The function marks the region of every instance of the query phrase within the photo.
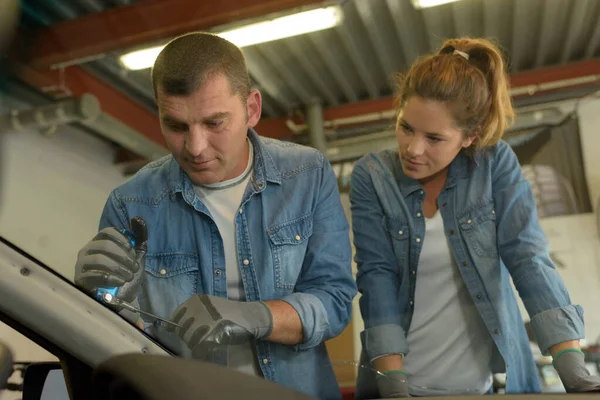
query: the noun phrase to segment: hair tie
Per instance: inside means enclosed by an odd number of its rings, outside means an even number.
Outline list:
[[[453,55],[458,55],[462,57],[466,60],[468,61],[469,59],[469,54],[466,53],[455,49],[453,53]]]

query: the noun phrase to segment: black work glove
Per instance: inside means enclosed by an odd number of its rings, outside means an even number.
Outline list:
[[[203,294],[193,296],[178,307],[171,316],[171,321],[182,326],[177,329],[170,325],[166,326],[168,330],[176,332],[192,351],[193,358],[207,359],[214,350],[224,345],[237,345],[249,342],[254,339],[263,339],[269,336],[273,328],[273,319],[269,306],[262,302],[240,302]]]
[[[117,298],[129,303],[134,300],[144,272],[145,257],[147,245],[147,229],[143,219],[136,217],[131,220],[130,230],[135,242],[135,246],[132,242],[131,238],[112,227],[103,229],[79,251],[75,271],[75,284],[88,291],[94,292],[99,288],[119,287]]]
[[[399,370],[391,370],[377,375],[377,384],[379,392],[379,396],[382,398],[401,398],[410,397],[408,389],[408,384],[404,372]]]
[[[574,349],[567,349],[567,351],[559,352],[553,361],[553,365],[559,376],[567,393],[588,392],[600,392],[600,377],[591,375],[585,365],[584,355],[580,350]]]

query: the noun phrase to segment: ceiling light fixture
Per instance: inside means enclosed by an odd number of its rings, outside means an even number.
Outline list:
[[[230,41],[239,47],[244,47],[308,33],[331,28],[339,24],[342,19],[342,12],[339,6],[331,6],[302,12],[248,25],[235,29],[217,33],[220,36]],[[152,67],[158,55],[165,46],[158,46],[128,53],[120,57],[122,63],[128,70],[139,70]]]
[[[412,2],[413,6],[417,9],[421,9],[426,8],[437,6],[449,3],[458,1],[460,0],[412,0]]]

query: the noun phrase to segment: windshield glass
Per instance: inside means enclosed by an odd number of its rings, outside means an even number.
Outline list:
[[[598,61],[600,2],[575,2],[562,12],[554,2],[524,2],[518,14],[515,2],[349,0],[331,7],[292,0],[289,10],[252,0],[234,12],[219,4],[204,21],[191,5],[146,7],[145,2],[41,2],[25,0],[12,46],[0,59],[0,235],[38,259],[180,357],[208,361],[289,386],[321,399],[342,393],[363,398],[460,394],[555,392],[599,390],[600,318],[593,312],[600,299],[600,165]],[[235,29],[286,16],[265,34]]]

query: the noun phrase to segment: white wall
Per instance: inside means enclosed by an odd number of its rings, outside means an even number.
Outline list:
[[[600,196],[600,98],[592,101],[588,101],[580,105],[578,112],[580,124],[580,132],[587,178],[593,208],[597,207]]]
[[[118,168],[113,165],[113,149],[99,139],[70,127],[64,127],[55,137],[47,138],[36,132],[10,133],[3,144],[5,152],[3,184],[4,195],[0,215],[0,234],[67,277],[72,278],[77,252],[96,232],[102,209],[110,191],[124,180]]]
[[[4,159],[1,168],[2,196],[0,206],[0,235],[22,248],[71,280],[77,252],[96,233],[100,215],[107,197],[112,189],[122,183],[124,179],[119,171],[113,164],[113,148],[99,139],[70,127],[64,127],[53,137],[47,138],[35,132],[4,134],[2,145]],[[16,361],[50,360],[54,357],[7,326],[0,323],[0,339],[11,347]],[[6,392],[0,395],[1,400],[21,398],[19,394]]]
[[[572,303],[581,305],[584,310],[586,342],[590,344],[595,343],[600,336],[600,315],[596,312],[600,299],[600,239],[596,228],[595,215],[591,213],[584,214],[544,218],[539,221],[550,243],[550,250],[556,260],[564,264],[564,268],[557,265],[557,270],[562,278],[569,292]],[[529,320],[528,316],[519,298],[519,305],[525,320]]]

